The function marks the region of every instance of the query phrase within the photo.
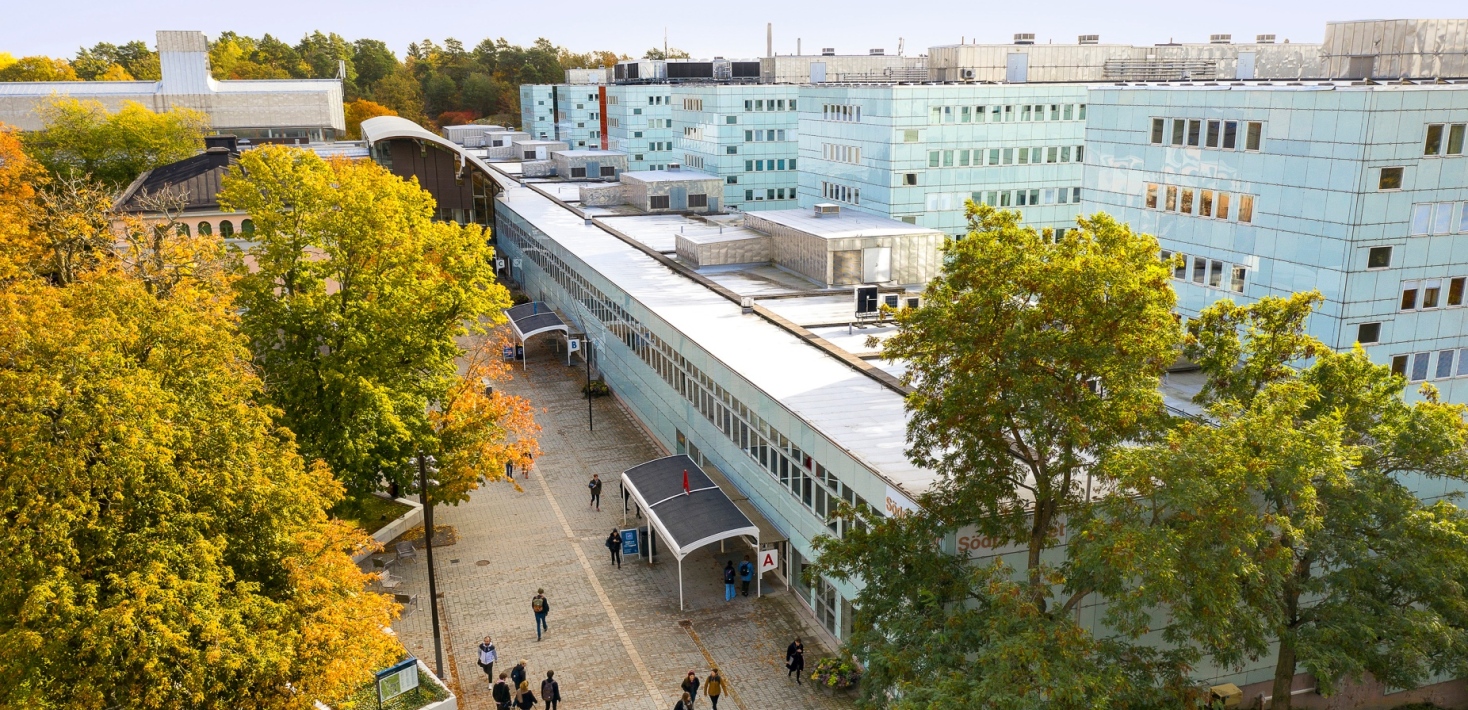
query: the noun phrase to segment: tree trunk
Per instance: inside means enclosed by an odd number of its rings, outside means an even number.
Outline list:
[[[1281,638],[1273,686],[1271,709],[1276,710],[1290,710],[1292,701],[1291,695],[1293,678],[1296,673],[1296,654],[1292,641]]]
[[[1031,591],[1031,599],[1041,613],[1047,610],[1046,595],[1048,591],[1040,574],[1040,555],[1044,548],[1044,542],[1049,530],[1052,517],[1049,502],[1036,502],[1034,519],[1028,544],[1028,579]]]

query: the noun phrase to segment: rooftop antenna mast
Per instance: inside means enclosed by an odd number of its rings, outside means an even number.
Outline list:
[[[899,42],[897,52],[897,56],[903,56],[904,52],[904,38],[899,37]]]
[[[665,25],[664,40],[664,59],[666,60],[668,57],[668,48],[667,29]]]

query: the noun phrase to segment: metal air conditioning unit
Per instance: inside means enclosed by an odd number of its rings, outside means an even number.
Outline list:
[[[1099,35],[1092,34],[1088,35],[1080,35],[1078,38],[1078,44],[1085,45],[1095,45],[1099,44]]]
[[[1214,34],[1210,36],[1210,43],[1215,44],[1231,44],[1231,34]]]
[[[814,217],[818,218],[824,215],[839,215],[840,211],[840,206],[833,203],[819,203],[814,205]]]
[[[869,56],[885,56],[885,50],[881,48],[869,49]]]
[[[833,48],[822,48],[821,52],[821,56],[835,56],[837,51]]]
[[[976,70],[972,68],[962,68],[960,71],[960,78],[964,80],[975,80],[976,76]]]
[[[1256,44],[1274,44],[1276,40],[1276,34],[1261,34],[1256,36]]]
[[[1033,33],[1016,33],[1014,36],[1014,44],[1019,45],[1034,45],[1036,35]]]

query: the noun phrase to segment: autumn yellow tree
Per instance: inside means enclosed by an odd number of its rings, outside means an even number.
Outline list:
[[[9,134],[0,133],[0,437],[0,642],[0,708],[197,708],[302,709],[345,697],[402,650],[385,628],[394,615],[390,599],[364,590],[367,578],[348,557],[368,541],[324,513],[343,493],[327,468],[304,463],[289,432],[274,424],[239,331],[228,270],[197,267],[226,258],[218,239],[170,234],[178,242],[162,246],[147,226],[131,225],[127,234],[73,264],[67,279],[55,279],[56,249],[68,240],[45,231],[98,220],[90,216],[36,218],[63,206],[34,204],[37,173]],[[95,209],[83,200],[68,208]]]
[[[90,178],[113,190],[124,187],[144,171],[189,157],[203,149],[203,136],[210,123],[207,116],[191,109],[175,108],[163,113],[157,113],[137,102],[127,102],[114,113],[98,102],[59,97],[40,107],[39,114],[45,125],[45,129],[24,134],[23,140],[27,153],[54,175]]]
[[[352,140],[357,140],[361,138],[361,123],[368,119],[381,116],[397,116],[397,112],[385,106],[365,99],[359,99],[345,104],[344,109],[345,113],[346,137]]]
[[[81,81],[68,60],[37,55],[24,57],[10,62],[0,71],[0,82],[66,81]]]

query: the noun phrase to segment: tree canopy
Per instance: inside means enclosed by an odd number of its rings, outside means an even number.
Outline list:
[[[44,708],[307,708],[347,696],[402,650],[384,628],[393,616],[390,599],[363,591],[367,578],[348,557],[368,540],[324,513],[343,493],[327,468],[302,461],[291,434],[275,423],[241,338],[227,270],[223,245],[214,238],[181,236],[169,225],[127,224],[124,237],[95,244],[88,260],[69,260],[53,252],[71,238],[48,231],[70,225],[111,221],[109,216],[53,214],[66,209],[97,210],[89,200],[36,204],[37,195],[54,188],[27,162],[12,135],[0,135],[0,305],[0,518],[0,706]],[[73,265],[58,278],[58,263]]]
[[[415,474],[411,461],[419,454],[435,456],[441,467],[434,495],[442,502],[461,501],[482,477],[502,477],[505,461],[522,462],[535,453],[534,426],[525,401],[500,393],[488,397],[479,378],[504,375],[488,358],[470,356],[467,377],[457,366],[466,354],[458,339],[483,334],[489,326],[503,322],[509,293],[495,281],[483,227],[434,221],[434,199],[414,182],[404,181],[372,162],[324,161],[308,151],[266,146],[241,155],[239,172],[227,178],[219,199],[229,208],[250,213],[255,224],[252,271],[238,281],[244,328],[268,395],[308,458],[324,460],[352,491],[366,494],[387,485],[411,487]]]
[[[203,135],[209,124],[207,116],[191,109],[174,108],[165,113],[156,113],[137,102],[126,102],[118,112],[110,112],[99,102],[57,97],[42,106],[39,112],[46,128],[22,135],[26,151],[53,175],[60,177],[88,177],[114,190],[124,187],[145,171],[189,157],[203,149]]]

